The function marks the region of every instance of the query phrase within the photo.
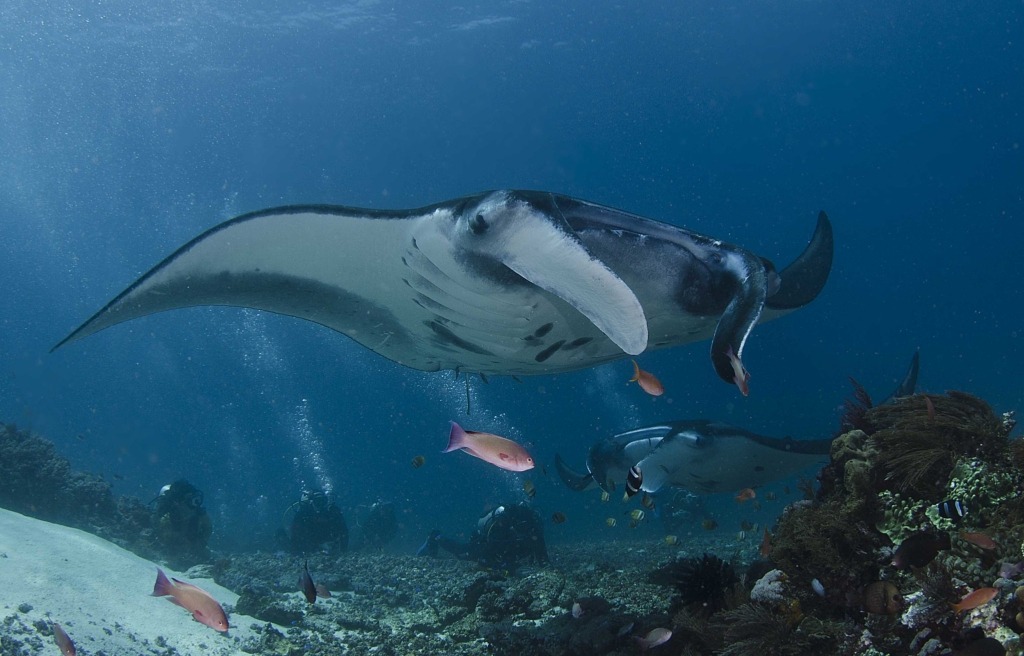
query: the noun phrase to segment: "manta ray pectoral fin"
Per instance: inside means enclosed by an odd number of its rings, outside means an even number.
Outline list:
[[[636,296],[626,283],[602,262],[591,254],[579,240],[547,214],[525,202],[509,200],[505,209],[509,214],[503,218],[497,237],[488,246],[489,253],[526,280],[565,301],[579,311],[626,353],[636,355],[644,351],[648,343],[648,327],[644,310]],[[480,230],[479,224],[471,224],[470,230]],[[486,221],[478,213],[475,218]]]
[[[811,302],[822,290],[829,276],[833,259],[834,247],[832,226],[826,213],[822,211],[819,215],[814,233],[810,241],[802,253],[778,275],[782,282],[777,292],[767,298],[765,304],[768,309],[787,311],[801,307]]]

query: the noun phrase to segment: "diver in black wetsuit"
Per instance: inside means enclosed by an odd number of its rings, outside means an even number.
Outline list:
[[[440,548],[462,559],[473,560],[488,568],[512,568],[524,562],[544,565],[549,562],[544,537],[542,521],[537,513],[524,505],[501,505],[481,517],[477,523],[477,528],[467,544],[442,536],[439,530],[433,530],[416,554],[422,556],[437,556]]]
[[[296,510],[289,530],[290,550],[295,553],[308,553],[326,549],[330,551],[346,551],[348,547],[348,528],[341,510],[323,491],[304,490],[300,501],[291,506]]]

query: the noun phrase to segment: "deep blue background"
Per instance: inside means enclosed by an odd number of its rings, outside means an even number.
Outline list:
[[[922,389],[973,391],[1002,411],[1021,406],[1021,243],[1024,215],[1024,28],[1021,2],[617,2],[355,3],[304,3],[282,13],[279,2],[7,2],[0,9],[0,416],[53,438],[77,467],[124,477],[116,490],[149,499],[163,483],[183,475],[206,490],[221,546],[257,545],[304,485],[330,483],[347,513],[380,498],[396,501],[403,521],[402,546],[414,544],[432,524],[451,532],[467,527],[486,504],[521,498],[521,480],[461,454],[441,455],[449,418],[522,440],[545,463],[558,451],[581,466],[589,442],[615,431],[670,418],[714,417],[771,435],[827,437],[854,375],[879,398],[891,391],[914,349],[922,349]],[[628,385],[629,361],[563,376],[474,384],[475,413],[467,419],[462,382],[404,369],[325,329],[301,321],[236,309],[188,309],[123,324],[50,355],[48,349],[143,272],[198,232],[241,212],[284,203],[327,203],[386,208],[413,207],[501,186],[552,190],[627,209],[741,244],[784,265],[803,248],[820,208],[834,220],[837,250],[833,274],[821,298],[805,309],[755,330],[744,352],[753,390],[746,400],[714,377],[704,343],[643,355],[642,364],[662,377],[669,393],[655,401]],[[535,473],[540,511],[564,510],[571,521],[548,532],[552,540],[607,536],[604,510]],[[418,471],[408,463],[418,453],[428,460]]]

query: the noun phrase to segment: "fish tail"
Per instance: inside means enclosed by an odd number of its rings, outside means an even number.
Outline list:
[[[640,375],[640,370],[637,361],[632,359],[632,363],[634,367],[634,375],[629,382],[635,382],[639,381]]]
[[[458,423],[451,421],[451,427],[448,445],[442,452],[445,453],[460,449],[466,446],[466,441],[467,433]]]
[[[160,568],[157,568],[157,577],[152,595],[153,596],[164,596],[173,595],[173,585]]]

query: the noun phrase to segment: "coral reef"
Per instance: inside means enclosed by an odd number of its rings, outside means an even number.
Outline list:
[[[1024,546],[1024,476],[1021,439],[1008,439],[1013,426],[1012,414],[998,415],[983,401],[960,391],[944,395],[918,394],[873,407],[863,394],[847,405],[847,427],[857,427],[834,439],[830,463],[821,471],[821,488],[813,503],[796,502],[783,514],[774,532],[770,557],[782,574],[773,575],[785,585],[759,589],[753,599],[769,598],[778,609],[790,598],[835,641],[829,652],[880,655],[973,653],[982,648],[1022,654],[1016,619],[1017,608],[1009,593],[1016,584],[999,578],[1000,563],[1005,573],[1020,575],[1012,565],[1020,560]],[[774,637],[760,644],[757,635],[725,632],[725,642],[715,654],[786,653],[773,646],[786,627],[765,617],[760,635]],[[957,614],[951,606],[972,591],[993,586],[1000,591],[991,601]],[[796,644],[807,619],[792,627],[788,644]],[[812,577],[820,580],[824,594],[811,594],[808,584]],[[744,619],[756,626],[760,615],[752,609],[743,609]],[[965,511],[949,512],[954,501]],[[940,548],[924,549],[933,543]]]

